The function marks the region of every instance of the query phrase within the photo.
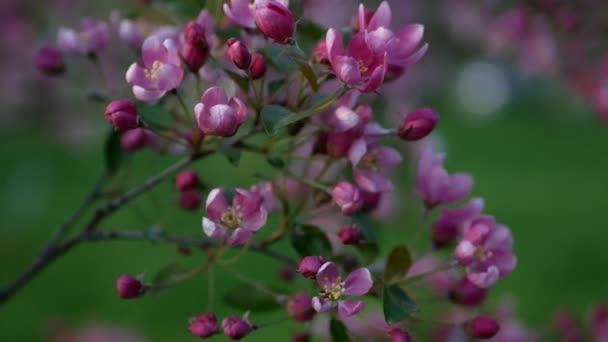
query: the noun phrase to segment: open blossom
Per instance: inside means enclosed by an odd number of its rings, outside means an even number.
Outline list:
[[[349,152],[349,158],[355,170],[354,177],[357,184],[362,190],[374,193],[392,191],[393,185],[387,173],[390,169],[398,164],[402,161],[402,157],[398,151],[392,148],[383,146],[375,146],[362,139],[354,143]]]
[[[180,65],[180,59],[175,41],[171,39],[162,40],[156,36],[151,36],[145,40],[142,46],[142,58],[140,63],[135,63],[130,66],[126,74],[126,81],[133,86],[133,92],[136,98],[142,101],[147,102],[155,101],[161,98],[169,91],[178,88],[184,76],[184,72]]]
[[[482,288],[489,288],[501,277],[505,276],[512,272],[516,265],[516,258],[512,253],[513,239],[510,230],[506,227],[501,225],[497,225],[493,217],[489,216],[481,216],[470,221],[463,233],[463,237],[455,249],[455,256],[462,265],[467,266],[467,278],[474,284]]]
[[[344,181],[339,183],[333,188],[332,193],[333,198],[335,203],[339,206],[341,210],[344,215],[351,215],[357,212],[362,209],[363,203],[363,199],[359,190],[356,186],[350,183]]]
[[[79,29],[77,30],[63,27],[59,29],[57,40],[57,46],[62,52],[69,53],[75,53],[85,55],[97,53],[103,49],[107,45],[109,38],[109,29],[106,23],[89,18],[83,18],[80,23]]]
[[[357,269],[348,275],[343,282],[337,265],[331,262],[327,262],[321,268],[317,274],[316,279],[317,283],[321,289],[320,295],[313,298],[313,307],[318,312],[326,312],[337,306],[339,316],[344,317],[352,316],[363,310],[365,304],[361,301],[344,299],[344,296],[360,296],[369,292],[373,285],[373,282],[370,271],[366,268],[361,268]]]
[[[443,165],[445,157],[444,153],[435,154],[430,147],[426,147],[418,161],[416,186],[418,192],[424,201],[427,208],[431,209],[441,204],[459,202],[469,195],[472,189],[473,183],[472,179],[470,175],[461,173],[452,175],[448,174]]]
[[[223,88],[217,87],[211,87],[201,96],[201,102],[195,106],[195,113],[199,128],[205,133],[225,137],[229,137],[235,134],[238,129],[247,118],[247,108],[243,102],[238,98],[234,97],[228,100],[226,93]]]
[[[207,216],[203,217],[202,224],[205,234],[213,238],[222,238],[229,233],[228,243],[232,245],[243,245],[250,241],[253,234],[265,224],[267,219],[267,212],[263,204],[263,198],[257,194],[243,189],[235,189],[232,203],[229,204],[224,190],[217,188],[209,193],[206,203],[206,210]]]
[[[480,215],[484,207],[484,200],[480,198],[473,198],[469,203],[462,207],[453,209],[441,209],[439,218],[435,222],[432,227],[432,239],[435,246],[439,247],[444,246],[454,241],[460,232],[463,225],[468,221]]]
[[[351,40],[346,50],[344,50],[343,38],[340,32],[332,28],[328,30],[326,37],[326,42],[328,57],[330,63],[337,78],[349,87],[357,89],[364,93],[374,92],[382,85],[386,71],[386,53],[382,52],[378,53],[373,52],[365,40],[364,33],[357,33]]]
[[[233,22],[245,28],[252,29],[256,27],[253,15],[252,9],[252,5],[250,0],[229,0],[230,5],[226,3],[223,6],[223,10],[227,17]]]

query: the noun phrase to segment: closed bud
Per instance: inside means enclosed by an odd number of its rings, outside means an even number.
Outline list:
[[[390,332],[391,342],[412,342],[412,338],[411,337],[408,333],[404,331],[399,328],[393,328]]]
[[[230,38],[227,42],[228,47],[227,52],[229,60],[242,70],[246,70],[250,67],[252,57],[246,45],[241,41],[234,38]]]
[[[333,188],[332,193],[333,198],[335,203],[339,206],[341,210],[344,215],[351,215],[357,212],[362,209],[363,203],[363,199],[359,190],[356,186],[350,183],[346,182],[340,182]]]
[[[310,340],[310,335],[309,335],[305,333],[303,333],[299,334],[293,335],[291,341],[294,342],[309,342]]]
[[[298,273],[305,277],[310,278],[314,278],[321,267],[326,261],[323,257],[319,256],[307,256],[302,259],[299,265],[298,269]]]
[[[261,78],[265,76],[267,68],[266,63],[264,56],[258,53],[255,53],[252,57],[251,63],[249,67],[249,73],[252,80],[256,80]]]
[[[287,311],[290,317],[299,322],[307,322],[313,319],[316,312],[312,305],[312,297],[306,294],[302,293],[298,293],[289,299],[287,306]]]
[[[284,5],[274,0],[261,0],[256,2],[254,14],[255,23],[258,28],[263,34],[277,42],[283,44],[292,44],[295,27],[295,23],[293,15]]]
[[[338,234],[342,242],[347,245],[358,245],[361,239],[362,238],[361,233],[358,228],[352,226],[350,227],[346,227],[341,229]]]
[[[131,152],[139,150],[147,146],[148,142],[148,133],[144,129],[140,128],[136,128],[125,132],[121,137],[121,141],[120,141],[122,149],[127,152]]]
[[[196,190],[187,190],[189,191],[182,192],[180,196],[179,203],[180,207],[185,210],[192,211],[198,209],[202,201],[202,197],[200,193]]]
[[[109,103],[106,108],[104,114],[105,119],[112,124],[117,131],[124,131],[132,129],[137,128],[139,124],[139,118],[138,113],[136,108],[130,101],[126,100],[116,100]]]
[[[116,285],[116,289],[119,296],[124,299],[129,299],[136,298],[140,296],[144,293],[144,287],[140,280],[130,275],[121,275],[117,280]]]
[[[499,325],[495,319],[491,317],[481,315],[473,319],[466,324],[467,331],[470,336],[481,339],[487,339],[491,338],[497,334],[500,329]]]
[[[450,290],[449,294],[449,298],[454,302],[461,305],[466,306],[476,306],[480,304],[485,300],[486,296],[486,290],[477,286],[469,281],[467,277],[463,277],[460,281],[455,284]]]
[[[206,313],[198,316],[190,322],[189,329],[192,335],[202,338],[206,338],[218,333],[219,331],[216,315],[213,313]]]
[[[204,28],[195,21],[191,21],[187,25],[184,31],[184,43],[181,48],[180,52],[182,59],[191,71],[196,73],[205,63],[209,54],[209,47],[206,40]]]
[[[199,45],[199,47],[203,48],[207,48],[207,44],[206,40],[205,31],[202,25],[201,25],[195,21],[190,21],[186,26],[184,30],[184,34],[185,42],[189,44],[195,45]]]
[[[62,55],[57,49],[46,47],[39,50],[36,59],[36,66],[39,71],[46,75],[51,76],[58,76],[63,74],[65,70],[65,66]]]
[[[397,134],[403,139],[409,141],[413,141],[421,139],[425,137],[432,132],[439,119],[438,113],[429,108],[421,108],[407,114]]]
[[[190,170],[188,171],[184,171],[178,174],[176,178],[175,184],[178,190],[182,192],[195,189],[199,186],[199,178],[196,172]]]
[[[235,340],[239,340],[249,334],[254,328],[246,321],[239,317],[235,316],[229,316],[222,321],[222,325],[225,336],[231,339]]]

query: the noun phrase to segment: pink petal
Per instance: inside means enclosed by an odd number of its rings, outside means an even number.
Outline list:
[[[181,62],[181,60],[178,52],[179,48],[175,40],[171,38],[165,38],[163,42],[163,46],[165,47],[167,51],[167,55],[166,60],[162,61],[169,64],[177,65],[175,66],[180,66]]]
[[[341,33],[331,27],[326,34],[326,42],[328,57],[332,64],[335,57],[344,55],[344,50],[342,37]]]
[[[513,238],[510,230],[505,226],[501,225],[497,225],[495,229],[491,233],[488,237],[485,243],[486,248],[490,250],[495,250],[508,251],[512,250],[513,242]]]
[[[322,265],[318,272],[316,276],[316,280],[319,286],[323,289],[330,289],[339,283],[339,270],[337,265],[331,262],[327,262]]]
[[[475,254],[476,248],[470,241],[466,240],[462,240],[457,246],[455,250],[454,254],[457,260],[463,265],[468,265],[472,263]]]
[[[153,82],[150,78],[146,77],[145,73],[145,69],[136,63],[133,63],[128,69],[126,73],[126,81],[130,84],[139,86],[146,89],[153,90],[157,90],[156,82]]]
[[[377,163],[380,165],[396,165],[402,162],[402,157],[400,153],[396,149],[388,147],[379,147],[376,149],[377,153]]]
[[[333,59],[333,63],[332,65],[337,77],[343,82],[347,85],[352,86],[358,85],[361,81],[361,76],[359,68],[359,64],[353,58],[345,56],[338,56]]]
[[[229,106],[234,110],[237,116],[239,123],[241,123],[245,122],[248,117],[247,107],[245,105],[239,98],[235,97],[233,97],[229,102]]]
[[[171,64],[162,64],[159,68],[157,72],[158,77],[156,82],[157,86],[157,89],[169,91],[178,87],[183,79],[184,73],[181,67]]]
[[[349,159],[353,166],[357,166],[363,157],[367,152],[367,142],[363,139],[358,139],[352,144],[348,152]]]
[[[206,212],[208,217],[212,220],[217,222],[221,221],[222,214],[228,209],[228,204],[224,193],[221,188],[214,188],[209,194],[206,201]]]
[[[231,0],[231,5],[225,4],[223,6],[224,13],[234,22],[238,24],[243,27],[252,29],[256,28],[253,15],[249,6],[250,0]]]
[[[378,8],[375,13],[372,17],[366,29],[369,30],[374,30],[380,27],[390,27],[391,19],[391,10],[389,5],[387,1],[383,1]]]
[[[359,90],[364,93],[368,93],[375,92],[382,84],[383,83],[386,70],[386,67],[383,65],[377,67],[367,81],[365,85],[362,89]]]
[[[355,301],[343,300],[338,302],[338,313],[340,317],[349,317],[355,315],[364,309],[365,305],[365,303],[361,301]]]
[[[491,287],[495,284],[499,277],[499,272],[498,267],[492,266],[484,272],[471,272],[467,274],[467,279],[479,287],[486,289]]]
[[[226,229],[221,225],[214,222],[210,220],[206,217],[203,217],[202,221],[202,225],[204,233],[208,236],[212,238],[219,238],[223,237],[226,233]]]
[[[423,37],[424,33],[424,26],[420,24],[410,24],[399,30],[396,34],[396,38],[395,45],[391,53],[396,55],[401,60],[405,59],[420,43]]]
[[[227,104],[228,102],[227,96],[223,88],[219,87],[212,87],[205,91],[201,98],[202,103],[209,108],[215,105],[220,104]]]
[[[313,297],[312,300],[312,305],[316,312],[325,312],[329,311],[332,307],[332,302],[331,302],[319,297]]]
[[[473,181],[471,176],[467,174],[455,174],[450,177],[450,185],[448,190],[443,196],[443,201],[448,203],[460,201],[466,197],[471,193],[473,185]]]
[[[429,45],[427,44],[429,43],[425,43],[419,50],[410,56],[402,62],[402,66],[407,66],[412,65],[416,63],[421,59],[422,59],[428,50]]]
[[[343,132],[348,130],[358,125],[360,121],[359,115],[348,107],[344,106],[339,106],[334,112],[334,124],[336,132]]]
[[[142,57],[143,63],[146,68],[152,68],[155,61],[164,62],[168,61],[168,52],[162,41],[159,37],[155,36],[150,36],[143,42],[142,47]]]
[[[367,31],[365,33],[365,38],[366,42],[369,47],[373,52],[378,53],[386,52],[396,38],[394,34],[391,30],[381,27],[371,32]]]
[[[355,34],[348,44],[348,54],[355,60],[364,65],[368,67],[373,63],[376,54],[371,50],[367,43],[365,38],[366,34],[363,32]]]
[[[267,221],[267,212],[266,208],[262,205],[260,205],[259,209],[245,217],[242,224],[243,228],[245,228],[252,231],[256,231],[263,227]]]
[[[369,292],[373,285],[372,277],[370,271],[366,268],[360,268],[350,273],[346,278],[345,283],[344,294],[358,296],[363,295]]]
[[[166,93],[166,91],[162,90],[148,90],[142,87],[135,85],[133,87],[133,92],[135,97],[139,100],[145,102],[151,102],[156,101],[163,97]]]
[[[248,243],[251,239],[253,235],[253,232],[249,230],[242,228],[237,228],[233,233],[228,240],[228,243],[233,246],[242,246]]]
[[[357,184],[362,190],[373,193],[379,193],[390,192],[394,190],[393,182],[387,177],[377,172],[369,171],[359,171],[355,173],[354,177]]]

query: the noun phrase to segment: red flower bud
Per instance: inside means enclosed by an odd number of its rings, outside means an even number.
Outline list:
[[[189,44],[196,45],[204,44],[204,46],[199,46],[202,48],[207,48],[207,44],[206,39],[204,27],[195,21],[189,21],[184,30],[184,34],[185,42]]]
[[[179,201],[179,206],[185,210],[192,211],[198,209],[201,203],[202,199],[201,194],[196,190],[187,190],[189,191],[182,192]]]
[[[317,45],[313,53],[313,59],[315,62],[329,65],[330,63],[327,48],[326,40],[322,39]]]
[[[312,297],[303,293],[299,293],[290,298],[287,304],[287,311],[290,317],[299,322],[307,322],[313,319],[316,313],[315,309],[312,306]]]
[[[476,306],[480,304],[485,300],[486,296],[486,290],[475,285],[469,281],[467,277],[463,277],[461,280],[452,287],[449,293],[449,296],[452,301],[458,304],[465,306]]]
[[[201,25],[194,21],[190,21],[187,25],[184,31],[184,43],[181,48],[180,52],[182,59],[191,71],[196,73],[205,63],[209,54],[209,47],[205,35],[204,29]]]
[[[118,294],[121,298],[126,299],[136,298],[140,296],[144,293],[144,287],[140,280],[130,275],[121,275],[117,280],[116,285],[116,289]]]
[[[228,49],[227,52],[229,60],[233,62],[237,67],[243,70],[247,70],[251,63],[251,55],[246,45],[241,41],[234,38],[230,38],[227,42]]]
[[[235,316],[230,316],[225,318],[222,322],[223,330],[225,335],[230,338],[234,340],[239,340],[249,334],[254,328],[246,321],[239,317]]]
[[[148,133],[144,129],[140,128],[135,128],[124,133],[121,137],[121,146],[124,151],[130,152],[142,149],[144,147],[148,144]]]
[[[219,328],[218,328],[216,315],[213,313],[206,314],[200,315],[191,321],[189,328],[190,332],[195,336],[202,338],[206,338],[218,333],[219,333]]]
[[[338,234],[342,242],[347,245],[358,245],[361,239],[362,238],[361,233],[358,228],[352,226],[350,227],[346,227],[341,229]]]
[[[307,256],[302,259],[299,265],[298,269],[298,273],[305,277],[310,278],[314,278],[322,265],[326,262],[324,258],[320,256]]]
[[[65,70],[65,65],[61,54],[57,49],[46,47],[39,50],[36,59],[36,66],[39,71],[46,75],[51,76],[55,76],[62,75]]]
[[[295,24],[293,14],[284,6],[280,3],[274,0],[262,0],[257,2],[254,14],[254,19],[257,27],[265,35],[279,43],[284,44],[291,44],[293,41],[293,37],[295,29]]]
[[[117,131],[124,131],[132,129],[137,128],[139,124],[139,118],[138,113],[136,108],[130,101],[126,100],[116,100],[109,103],[106,108],[104,114],[105,119],[112,124]]]
[[[499,325],[494,318],[487,316],[482,315],[473,319],[467,323],[467,330],[470,336],[477,338],[483,339],[487,339],[491,338],[497,334],[500,329]]]
[[[391,342],[412,342],[412,339],[410,335],[406,332],[398,328],[393,328],[390,332]]]
[[[182,192],[195,189],[199,186],[199,177],[195,171],[183,171],[177,175],[176,179],[175,184],[178,190]]]
[[[403,139],[409,141],[413,141],[421,139],[425,137],[432,132],[439,119],[439,115],[433,109],[427,108],[421,108],[407,114],[398,132],[399,136]]]
[[[267,65],[266,67],[266,62],[264,56],[258,53],[255,53],[252,57],[251,63],[249,67],[249,70],[250,76],[252,80],[256,80],[262,78],[266,73]]]
[[[346,215],[351,215],[357,212],[362,209],[363,203],[363,199],[359,190],[357,187],[350,183],[344,181],[339,183],[333,188],[332,193],[333,198],[335,203],[340,207],[343,214]]]

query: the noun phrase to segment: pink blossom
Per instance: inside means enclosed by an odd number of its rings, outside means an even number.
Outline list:
[[[326,37],[326,43],[329,61],[338,79],[339,79],[349,87],[357,89],[364,93],[374,92],[382,85],[387,68],[386,52],[374,52],[366,42],[364,33],[357,33],[351,40],[345,51],[341,33],[332,28],[328,30]]]
[[[248,48],[243,41],[234,38],[230,38],[226,43],[227,47],[227,55],[229,60],[236,65],[239,69],[243,70],[247,70],[250,65],[252,57],[250,52]]]
[[[351,215],[357,212],[362,209],[363,203],[363,199],[359,190],[357,187],[350,183],[344,181],[339,183],[333,188],[332,193],[333,198],[335,203],[339,206],[341,210],[344,215]]]
[[[216,315],[213,313],[206,313],[198,316],[192,320],[190,324],[189,329],[192,335],[202,338],[206,338],[214,335],[220,332],[219,331]]]
[[[403,140],[410,141],[420,140],[432,132],[439,119],[439,115],[432,108],[421,108],[407,114],[405,117],[403,122],[399,129],[398,134]]]
[[[266,209],[268,213],[274,212],[279,206],[279,201],[276,194],[274,189],[274,185],[270,182],[261,182],[263,183],[254,184],[250,189],[251,192],[256,193],[263,198],[263,204]]]
[[[469,281],[467,277],[464,277],[454,285],[450,290],[449,296],[452,301],[458,304],[465,306],[476,306],[482,304],[486,297],[487,290],[476,285]]]
[[[83,18],[80,23],[79,29],[77,30],[63,27],[59,29],[57,40],[57,46],[62,52],[69,53],[74,53],[86,55],[99,53],[107,44],[109,39],[109,30],[108,26],[105,22],[97,21],[91,18]]]
[[[199,128],[206,134],[216,135],[223,137],[229,137],[235,134],[240,126],[247,118],[247,108],[243,102],[238,98],[234,97],[228,100],[226,93],[223,88],[217,87],[211,87],[201,96],[201,102],[196,105],[194,109]]]
[[[390,147],[378,146],[369,143],[363,139],[359,139],[351,147],[349,151],[349,158],[355,170],[354,178],[360,188],[365,191],[370,192],[387,192],[393,190],[393,185],[388,175],[391,169],[402,161],[402,157],[398,151]]]
[[[222,324],[224,335],[228,337],[233,340],[240,340],[254,330],[249,322],[239,317],[235,316],[230,316],[223,319]]]
[[[338,234],[339,237],[343,244],[350,245],[358,245],[362,238],[362,234],[358,228],[354,226],[349,226],[351,227],[346,227],[341,229]]]
[[[431,209],[441,204],[457,202],[463,199],[470,194],[473,184],[472,179],[470,175],[461,173],[452,175],[448,174],[443,165],[445,154],[441,153],[435,154],[430,146],[425,148],[418,161],[416,186],[418,192],[424,201],[427,208]]]
[[[500,325],[498,323],[494,318],[487,316],[478,316],[467,323],[467,330],[470,336],[477,338],[485,339],[490,338],[496,335],[500,329]]]
[[[136,98],[142,101],[147,102],[155,101],[161,98],[169,91],[177,88],[181,84],[184,74],[184,72],[180,65],[180,59],[175,42],[171,39],[162,40],[154,35],[145,40],[142,46],[142,59],[140,63],[135,63],[130,66],[126,74],[126,81],[133,86],[133,92]]]
[[[327,262],[323,257],[319,256],[305,256],[300,262],[298,269],[298,273],[305,277],[310,278],[314,278],[318,272],[321,267]]]
[[[136,128],[139,126],[139,118],[138,113],[136,108],[130,101],[126,100],[114,100],[108,104],[104,112],[104,116],[106,120],[112,124],[117,131],[124,131]]]
[[[252,57],[251,62],[249,66],[249,73],[252,80],[256,80],[261,78],[265,76],[267,68],[266,63],[264,56],[258,53],[256,53],[252,55]]]
[[[180,54],[184,62],[192,72],[196,73],[205,63],[209,54],[209,45],[207,41],[204,27],[196,21],[190,21],[187,25],[184,30],[183,38],[180,50]]]
[[[252,4],[250,0],[230,0],[230,5],[226,3],[223,6],[223,10],[227,17],[233,22],[245,28],[252,29],[256,28],[255,21],[254,21]]]
[[[65,70],[65,65],[63,59],[63,57],[59,51],[50,47],[46,47],[39,50],[36,59],[36,66],[39,71],[46,75],[51,76],[58,76],[63,74]]]
[[[370,271],[366,268],[361,268],[357,269],[351,273],[342,281],[337,265],[331,262],[327,262],[321,268],[317,274],[316,279],[321,291],[320,295],[313,298],[313,307],[318,312],[326,312],[337,306],[339,317],[347,317],[355,315],[364,309],[365,304],[361,301],[344,299],[343,296],[360,296],[369,292],[373,285],[373,282]]]
[[[178,174],[175,182],[176,188],[180,191],[186,191],[196,189],[200,183],[198,175],[195,171],[189,170],[187,171],[183,171]]]
[[[287,310],[290,317],[299,322],[307,322],[312,320],[316,313],[315,309],[312,306],[312,297],[304,293],[297,293],[288,300],[287,306]]]
[[[150,133],[142,128],[137,128],[126,131],[121,137],[121,147],[124,151],[129,152],[133,152],[141,149],[147,146],[150,142]]]
[[[224,190],[216,188],[209,193],[206,203],[206,208],[207,216],[203,217],[202,224],[205,234],[213,238],[222,238],[229,234],[228,243],[232,245],[243,245],[250,241],[254,233],[260,229],[266,223],[267,217],[267,212],[263,205],[263,201],[262,197],[255,193],[242,189],[235,189],[231,205],[229,204]]]
[[[390,332],[391,342],[411,342],[413,341],[410,335],[405,331],[399,328],[393,328]]]
[[[484,204],[484,200],[480,198],[474,198],[466,205],[462,207],[454,209],[442,209],[439,217],[432,227],[432,239],[434,244],[439,247],[444,246],[452,242],[458,235],[463,225],[468,221],[480,215],[483,210]]]
[[[116,289],[119,296],[124,299],[129,299],[136,298],[140,296],[144,293],[144,287],[140,280],[130,275],[125,275],[120,276],[117,280],[116,285]]]
[[[494,218],[490,216],[481,216],[470,221],[464,229],[463,237],[455,249],[455,255],[460,264],[467,266],[467,277],[474,284],[482,288],[489,288],[497,281],[499,277],[503,277],[512,272],[516,265],[516,257],[512,254],[513,240],[510,230],[504,226],[496,224]]]

